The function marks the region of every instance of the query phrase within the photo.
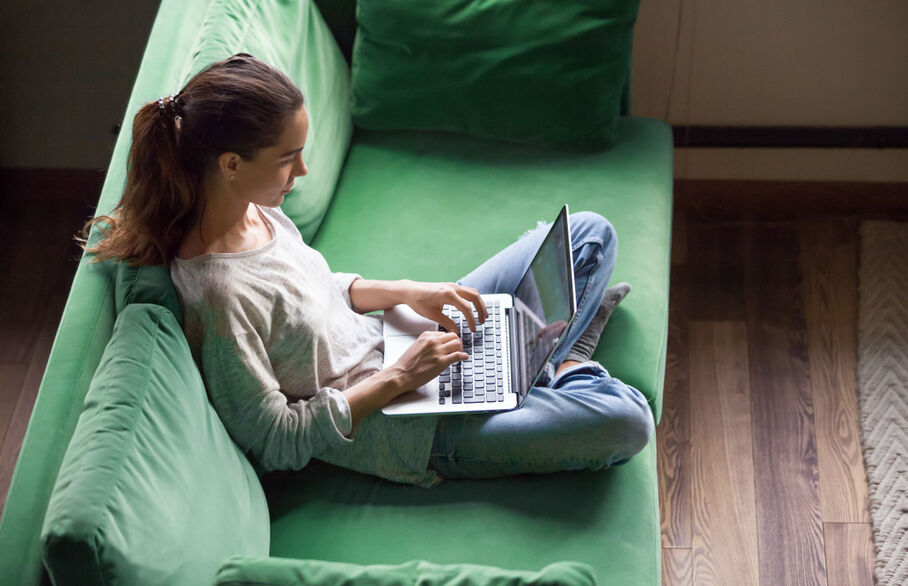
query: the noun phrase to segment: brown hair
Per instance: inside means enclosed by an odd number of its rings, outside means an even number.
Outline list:
[[[246,160],[253,159],[259,149],[275,145],[286,122],[305,103],[301,91],[285,74],[246,53],[240,53],[221,61],[211,64],[192,78],[179,93],[143,105],[134,117],[132,141],[127,163],[127,175],[123,195],[112,214],[99,216],[86,223],[78,239],[86,251],[95,255],[93,262],[114,259],[140,265],[166,264],[175,256],[187,232],[201,217],[205,207],[200,187],[205,173],[216,167],[218,157],[225,152],[235,152]],[[93,225],[98,227],[100,239],[93,247],[87,239]]]

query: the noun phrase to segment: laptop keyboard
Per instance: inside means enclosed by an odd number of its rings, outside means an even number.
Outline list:
[[[475,308],[476,328],[475,334],[469,328],[469,322],[465,320],[460,310],[452,306],[445,306],[442,312],[457,324],[465,352],[471,355],[471,359],[455,363],[440,374],[439,381],[439,404],[444,404],[449,401],[454,404],[475,403],[495,403],[504,401],[502,334],[503,312],[498,301],[491,301],[486,304],[489,315],[485,323],[480,325]]]

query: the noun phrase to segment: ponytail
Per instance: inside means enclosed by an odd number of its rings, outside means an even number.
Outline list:
[[[287,119],[304,104],[301,92],[286,75],[244,52],[209,66],[194,76],[179,93],[143,105],[134,117],[132,141],[127,161],[127,176],[122,198],[110,215],[99,216],[86,223],[77,239],[96,262],[112,259],[139,265],[158,265],[170,262],[189,231],[201,218],[205,205],[202,188],[205,172],[217,166],[217,159],[223,152],[234,152],[249,161],[258,150],[275,144]],[[95,226],[100,237],[93,246],[89,242],[89,235]]]
[[[86,251],[95,255],[94,262],[111,259],[124,260],[137,265],[157,265],[166,263],[174,256],[187,231],[200,215],[200,177],[193,177],[180,161],[179,146],[182,118],[178,95],[142,105],[133,122],[133,138],[127,161],[127,176],[123,196],[111,215],[103,215],[88,221],[82,231],[81,240]],[[87,247],[88,236],[92,226],[97,226],[101,239],[94,247]]]

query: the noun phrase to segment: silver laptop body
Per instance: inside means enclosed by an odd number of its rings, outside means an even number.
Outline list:
[[[465,319],[456,308],[446,305],[444,311],[460,328],[460,335],[470,359],[453,364],[439,376],[417,389],[402,394],[382,409],[385,415],[412,415],[504,411],[519,408],[551,358],[561,335],[569,326],[577,312],[568,209],[564,204],[514,293],[482,294],[489,315],[484,325],[476,321],[477,332],[471,333]],[[399,305],[383,312],[383,333],[385,345],[383,369],[393,365],[423,331],[438,331],[439,324],[421,316],[406,305]]]

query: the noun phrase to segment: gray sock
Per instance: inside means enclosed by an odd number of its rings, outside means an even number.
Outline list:
[[[612,313],[618,304],[631,290],[630,284],[622,282],[607,289],[599,308],[591,322],[575,343],[564,360],[571,360],[579,362],[585,362],[590,360],[597,345],[603,330]]]

